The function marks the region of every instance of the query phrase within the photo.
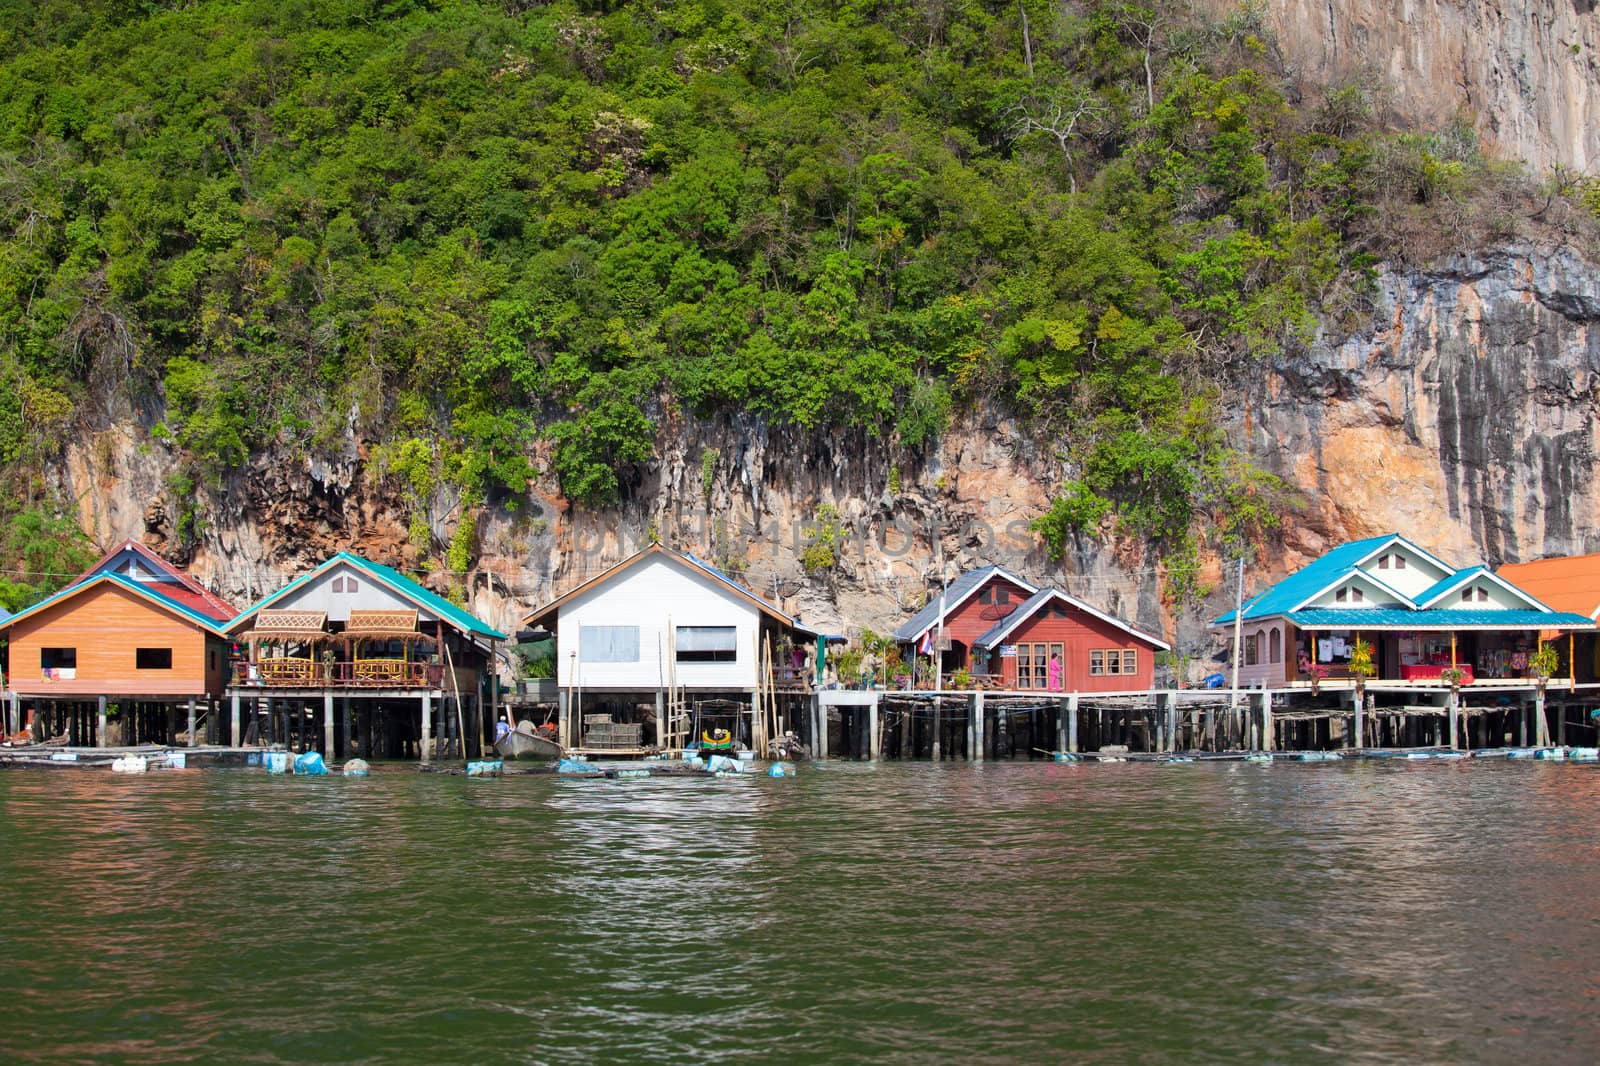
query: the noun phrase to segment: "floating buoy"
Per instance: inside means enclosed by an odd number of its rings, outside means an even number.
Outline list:
[[[148,761],[144,756],[131,755],[113,760],[111,767],[113,772],[133,774],[141,774],[147,772]]]
[[[1573,747],[1568,750],[1568,758],[1572,761],[1592,762],[1600,760],[1600,748],[1594,747]]]
[[[290,764],[290,758],[288,752],[267,752],[262,754],[262,764],[269,774],[284,774],[289,772]]]
[[[326,775],[328,771],[320,753],[313,751],[300,754],[293,761],[293,772],[297,775],[317,776]]]
[[[775,762],[769,768],[767,772],[769,777],[776,778],[793,777],[797,770],[793,764],[782,762]]]
[[[1244,757],[1245,762],[1261,764],[1271,764],[1273,761],[1273,756],[1269,753],[1258,753],[1256,754],[1249,754]]]
[[[499,760],[469,761],[466,767],[466,776],[471,777],[500,776],[503,771],[503,761]]]
[[[369,765],[364,759],[357,758],[349,760],[345,763],[342,770],[343,776],[350,777],[364,777],[369,776],[370,770]]]

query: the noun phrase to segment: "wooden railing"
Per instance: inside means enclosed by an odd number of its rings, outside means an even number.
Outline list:
[[[271,658],[244,665],[241,681],[246,684],[281,687],[438,688],[444,683],[444,669],[441,665],[395,659],[372,659],[318,663],[308,659]]]

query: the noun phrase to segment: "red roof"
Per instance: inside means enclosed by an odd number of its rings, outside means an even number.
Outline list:
[[[1593,618],[1600,612],[1600,553],[1577,556],[1559,557],[1518,564],[1506,564],[1497,569],[1497,574],[1544,604],[1559,611],[1568,611]]]
[[[164,587],[161,591],[163,595],[201,614],[220,622],[229,621],[237,615],[237,609],[194,579],[137,541],[130,540],[115,546],[76,580],[80,582],[104,570],[115,557],[128,550],[139,556],[153,571],[170,577],[176,583],[176,587]]]

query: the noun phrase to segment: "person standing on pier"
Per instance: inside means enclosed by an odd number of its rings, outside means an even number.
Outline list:
[[[1048,667],[1047,679],[1049,691],[1060,691],[1062,687],[1062,665],[1058,654],[1052,654]]]

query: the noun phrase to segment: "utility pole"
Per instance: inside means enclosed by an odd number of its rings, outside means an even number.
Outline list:
[[[1239,676],[1242,641],[1242,615],[1244,568],[1245,562],[1242,552],[1238,560],[1235,620],[1233,648],[1232,683],[1230,702],[1230,713],[1237,708],[1239,693]]]

